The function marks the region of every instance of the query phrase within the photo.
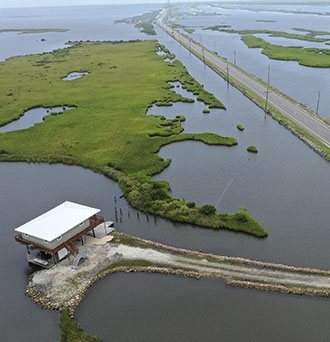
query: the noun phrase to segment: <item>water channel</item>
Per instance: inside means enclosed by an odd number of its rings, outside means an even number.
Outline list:
[[[55,115],[62,114],[65,110],[69,110],[75,108],[75,107],[66,106],[62,107],[61,105],[57,107],[48,108],[40,107],[31,109],[27,111],[17,120],[13,121],[6,125],[0,127],[0,133],[21,130],[26,129],[33,126],[38,123],[42,123],[45,117],[51,115]]]
[[[71,72],[71,73],[66,76],[67,77],[62,78],[63,80],[68,81],[72,81],[80,78],[84,76],[90,74],[87,72]]]
[[[183,16],[176,22],[193,30],[190,35],[195,41],[200,42],[209,49],[216,52],[244,70],[256,76],[267,83],[268,79],[268,67],[270,67],[270,84],[299,102],[306,105],[310,109],[315,112],[317,108],[318,95],[320,91],[318,114],[330,120],[330,99],[328,95],[330,88],[330,68],[314,68],[301,66],[295,61],[284,62],[277,60],[273,60],[262,54],[260,48],[249,49],[241,40],[239,34],[213,31],[204,29],[216,25],[223,25],[230,29],[237,30],[265,30],[298,33],[294,28],[310,30],[329,31],[329,15],[328,6],[303,6],[301,11],[289,5],[284,9],[298,13],[283,13],[273,4],[254,5],[248,4],[228,4],[217,7],[198,6],[199,9],[210,13],[217,13],[218,15]],[[312,43],[301,40],[297,40],[282,38],[276,38],[263,35],[262,38],[273,44],[309,47],[328,48],[328,43]],[[260,10],[256,12],[249,10],[256,7]],[[315,12],[315,14],[303,13],[305,11]],[[305,88],[298,85],[309,84]],[[188,9],[184,8],[182,14]]]
[[[31,270],[25,262],[25,249],[14,241],[14,228],[66,200],[72,201],[100,208],[106,219],[113,220],[115,205],[123,209],[122,222],[116,222],[117,229],[134,235],[177,246],[225,255],[240,256],[267,261],[329,269],[328,255],[330,210],[330,165],[272,119],[264,117],[264,113],[232,87],[227,88],[227,84],[178,44],[158,29],[157,38],[186,65],[191,74],[226,105],[227,110],[212,110],[210,114],[201,113],[204,106],[197,102],[193,104],[179,104],[170,108],[153,108],[154,113],[168,116],[182,114],[188,119],[183,125],[186,131],[195,132],[209,131],[237,138],[239,145],[231,148],[210,146],[195,142],[185,142],[167,146],[159,152],[163,157],[173,159],[170,167],[154,178],[170,180],[173,195],[199,204],[214,203],[220,211],[237,211],[243,204],[269,232],[269,237],[263,240],[226,231],[207,230],[147,217],[130,209],[131,215],[127,215],[128,206],[124,198],[119,200],[121,192],[117,185],[105,177],[88,170],[73,166],[16,163],[0,163],[1,262],[0,268],[4,277],[0,284],[1,301],[0,318],[1,337],[6,341],[29,340],[57,340],[59,336],[59,313],[42,310],[24,295],[27,277]],[[327,341],[330,337],[329,325],[330,313],[330,300],[265,293],[252,290],[227,288],[222,281],[206,279],[196,280],[153,274],[116,274],[101,281],[93,287],[79,308],[76,317],[87,332],[98,335],[103,341],[167,341],[171,340],[188,341],[250,340],[257,341]],[[247,145],[256,145],[260,151],[256,156],[246,152]],[[238,122],[245,126],[243,133],[236,129]],[[114,195],[119,201],[114,204]]]

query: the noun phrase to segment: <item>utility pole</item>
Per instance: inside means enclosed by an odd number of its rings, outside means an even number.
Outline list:
[[[206,65],[205,61],[205,57],[204,48],[202,41],[202,37],[200,35],[200,40],[202,51],[203,61],[204,65],[204,69],[205,69],[205,65]]]
[[[204,46],[202,46],[203,61],[204,65],[204,70],[206,66],[205,60],[205,57]]]
[[[226,69],[227,73],[226,77],[227,81],[227,90],[229,87],[229,66],[227,61],[227,71]]]
[[[319,108],[320,98],[320,90],[318,93],[318,97],[316,111],[316,115],[318,115]]]
[[[236,51],[234,49],[234,64],[236,67]]]

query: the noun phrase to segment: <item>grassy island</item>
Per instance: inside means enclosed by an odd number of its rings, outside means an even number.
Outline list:
[[[244,43],[250,48],[261,48],[263,54],[272,59],[282,60],[289,61],[296,61],[303,66],[325,68],[330,68],[330,49],[310,48],[306,48],[299,46],[284,46],[276,45],[269,43],[262,39],[251,35],[246,35],[241,38]]]
[[[160,56],[156,53],[164,49],[155,41],[133,41],[131,42],[71,42],[71,47],[47,53],[12,58],[0,63],[0,71],[3,76],[0,86],[0,126],[17,119],[27,110],[36,107],[72,106],[76,108],[58,115],[51,115],[45,118],[43,123],[39,123],[28,129],[4,133],[0,133],[0,161],[18,161],[75,164],[97,171],[119,182],[130,204],[138,209],[167,218],[211,228],[225,228],[248,233],[261,237],[267,236],[267,232],[251,217],[245,209],[235,214],[216,214],[206,215],[195,206],[191,207],[169,195],[169,184],[165,182],[153,182],[151,176],[160,172],[169,165],[170,160],[164,160],[156,154],[163,145],[186,140],[197,140],[207,144],[231,146],[237,144],[236,139],[209,133],[197,134],[182,134],[182,116],[169,120],[162,116],[146,115],[147,109],[154,104],[171,104],[177,101],[191,101],[174,92],[169,82],[180,82],[184,88],[193,93],[210,108],[224,108],[223,104],[191,77],[184,66],[178,61],[166,62],[168,50]],[[88,71],[88,75],[67,83],[61,79],[73,71]]]
[[[271,37],[279,37],[283,38],[299,40],[313,42],[326,42],[330,39],[328,37],[330,32],[326,31],[321,31],[309,30],[298,28],[291,29],[300,33],[290,33],[282,31],[266,30],[236,30],[230,29],[225,25],[217,25],[210,27],[204,28],[204,30],[210,30],[230,33],[234,33],[242,35],[250,35],[263,34],[267,35]],[[322,38],[321,36],[328,36]]]
[[[253,153],[258,153],[258,150],[255,146],[251,145],[247,147],[247,151]]]
[[[26,34],[41,33],[58,32],[66,32],[70,30],[68,29],[1,29],[0,32],[1,33],[16,32],[22,34]]]
[[[148,12],[140,15],[116,21],[116,23],[120,23],[135,24],[136,28],[140,29],[141,32],[146,34],[149,35],[156,35],[156,31],[154,30],[153,21],[154,21],[156,17],[160,12],[159,10],[155,10],[155,11]]]
[[[330,50],[325,48],[306,48],[299,46],[284,46],[272,44],[267,42],[263,39],[254,35],[259,34],[263,34],[272,37],[278,37],[303,41],[314,42],[325,42],[329,41],[330,32],[326,31],[321,31],[309,30],[298,28],[294,28],[293,30],[300,33],[289,33],[281,31],[263,30],[236,30],[225,28],[221,25],[214,26],[205,28],[205,30],[210,30],[230,33],[239,34],[241,35],[241,40],[250,48],[261,48],[263,54],[272,59],[290,61],[295,61],[304,66],[329,68],[330,64]]]

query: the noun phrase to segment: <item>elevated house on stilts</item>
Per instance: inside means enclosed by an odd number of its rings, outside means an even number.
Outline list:
[[[101,210],[67,201],[15,229],[19,234],[14,237],[16,241],[26,246],[28,252],[27,256],[28,262],[41,266],[45,268],[49,268],[70,254],[74,256],[78,256],[79,252],[76,241],[80,241],[83,246],[84,242],[84,237],[87,233],[92,232],[95,238],[94,228],[103,224],[105,228],[104,218],[98,215]]]

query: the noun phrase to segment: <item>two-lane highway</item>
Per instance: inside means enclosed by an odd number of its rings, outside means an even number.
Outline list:
[[[157,21],[158,25],[171,36],[189,49],[206,63],[222,70],[224,75],[229,75],[232,80],[241,84],[246,89],[264,102],[268,91],[268,108],[272,107],[274,110],[279,112],[293,122],[301,127],[307,132],[327,147],[330,148],[330,126],[315,115],[312,114],[300,104],[289,99],[278,91],[274,92],[270,91],[268,85],[261,81],[256,79],[239,68],[229,63],[224,59],[218,56],[201,45],[170,27],[164,24],[163,20],[166,16],[167,10],[164,10]]]

